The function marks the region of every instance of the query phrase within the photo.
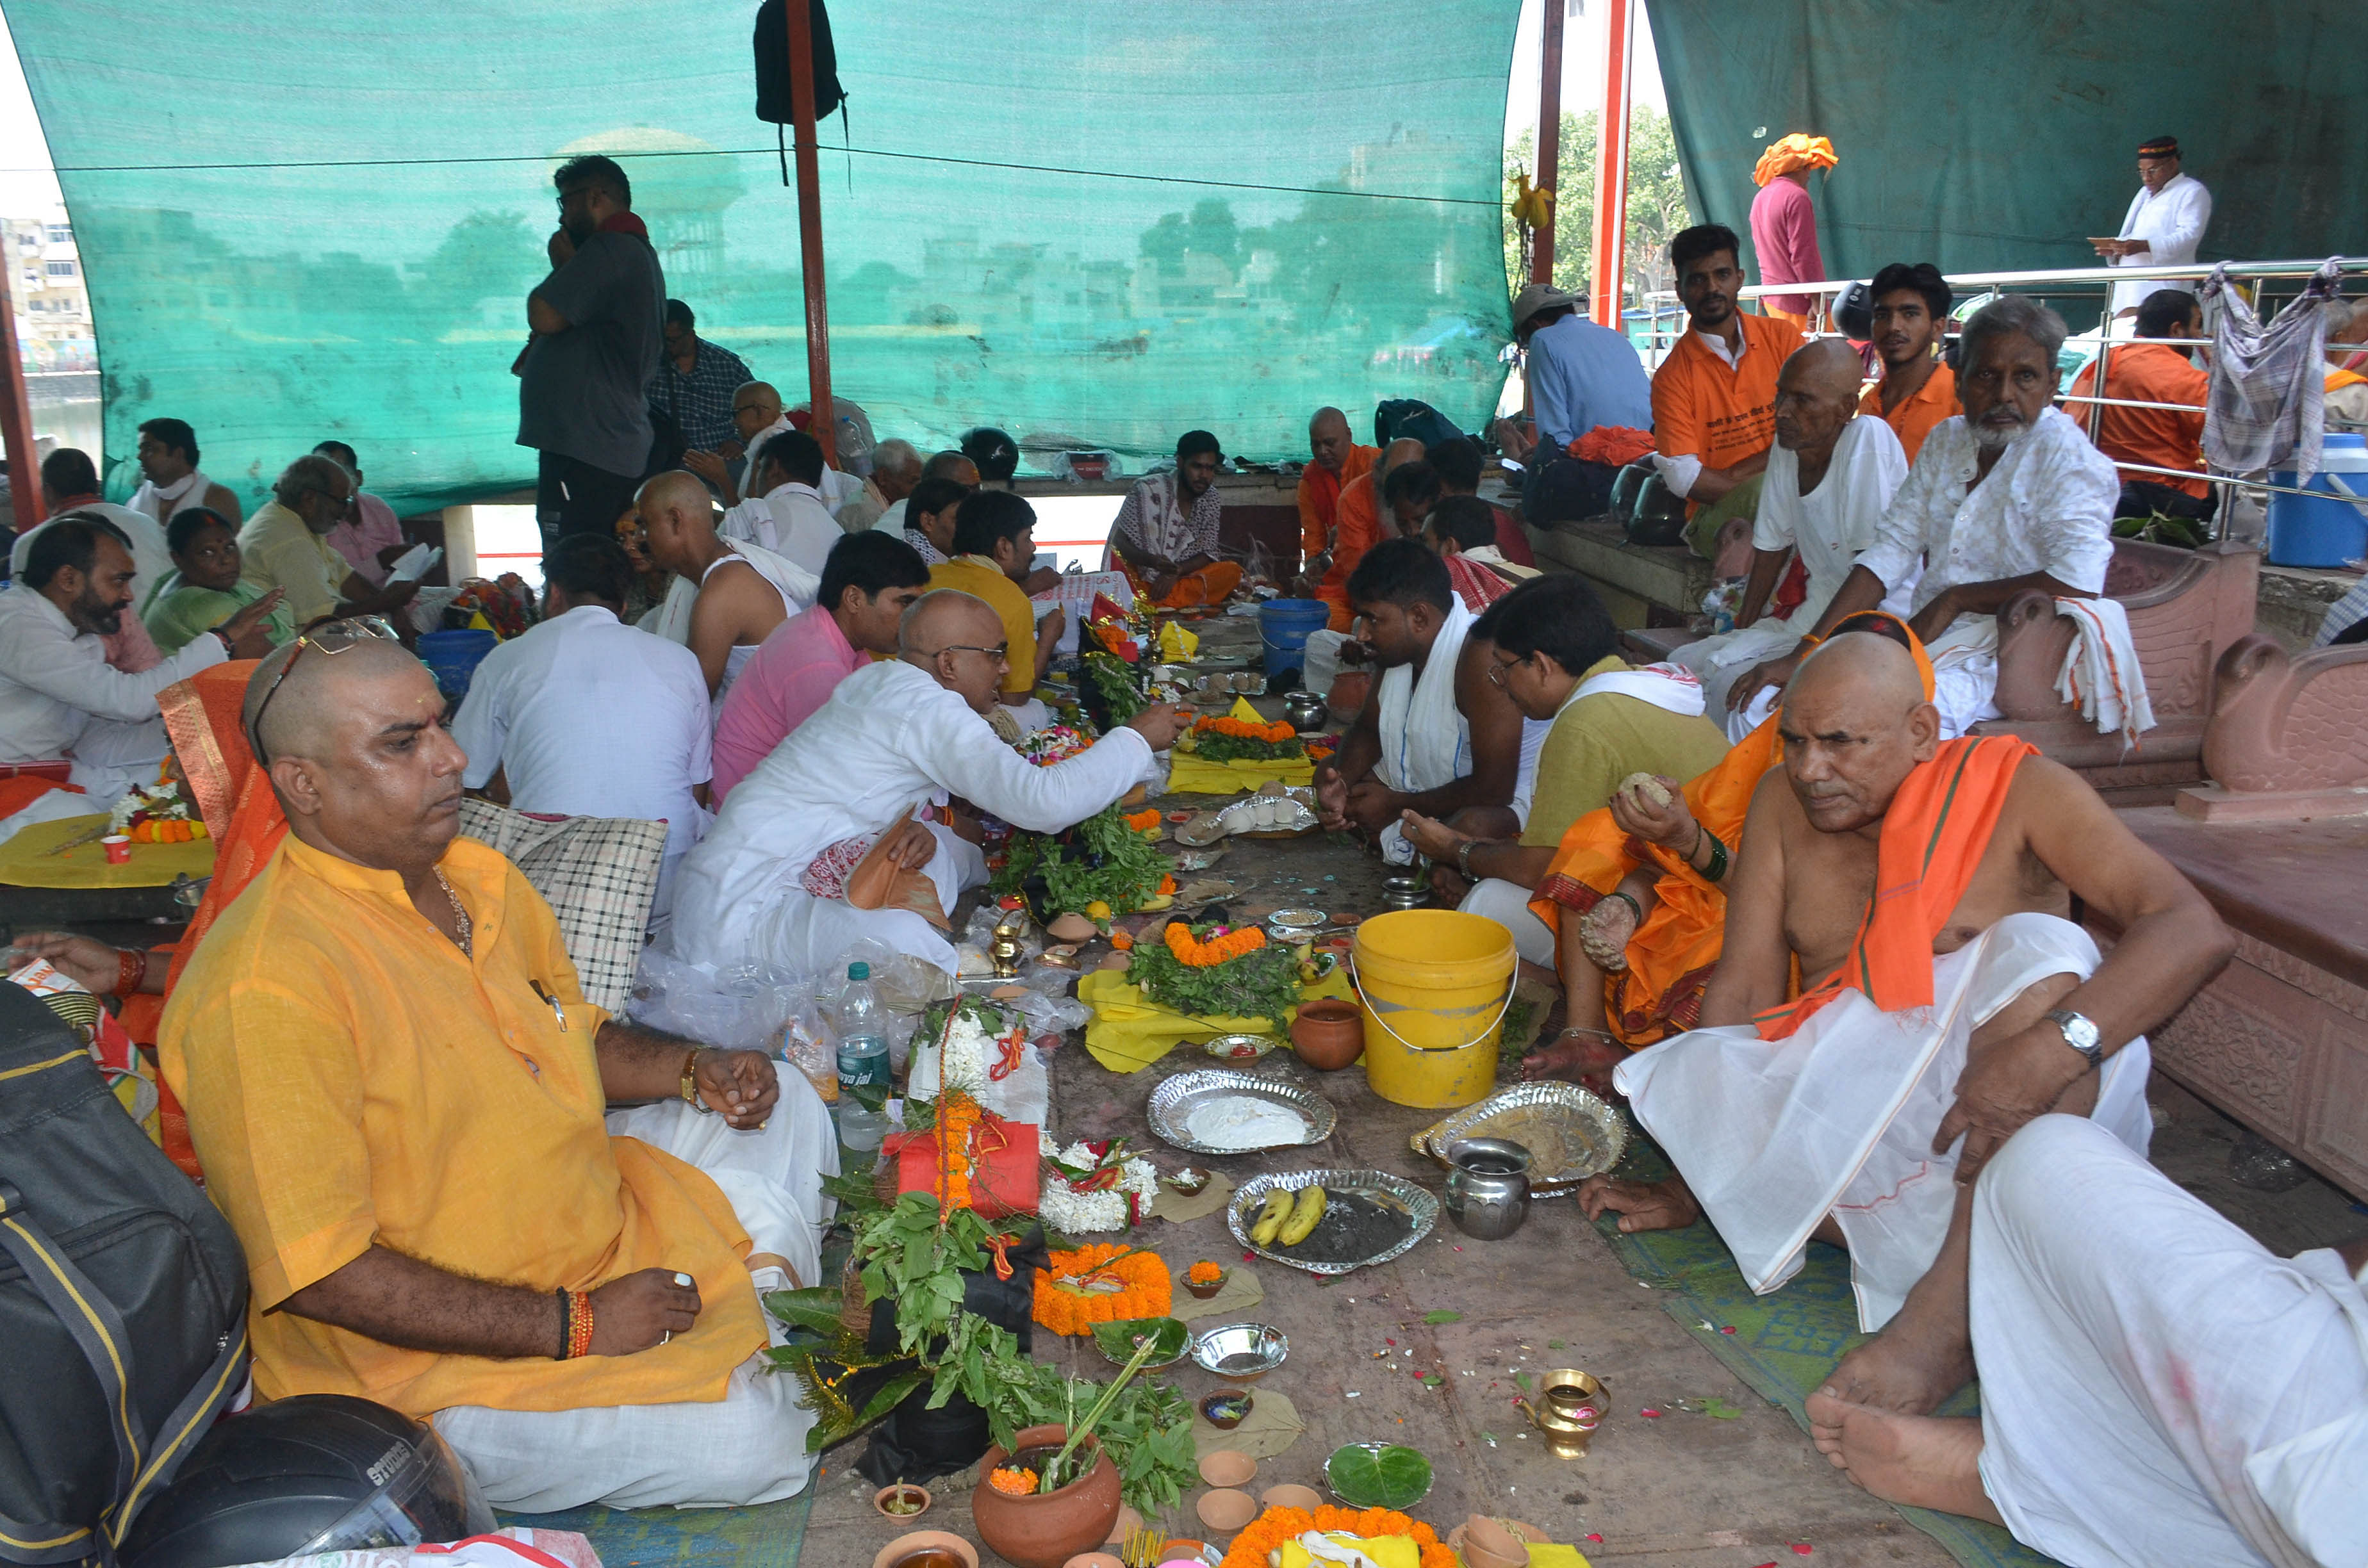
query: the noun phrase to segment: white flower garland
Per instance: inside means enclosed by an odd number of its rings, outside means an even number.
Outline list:
[[[1120,1180],[1114,1187],[1087,1192],[1076,1191],[1067,1181],[1049,1171],[1040,1197],[1039,1212],[1048,1226],[1067,1235],[1124,1230],[1130,1222],[1128,1197],[1131,1193],[1139,1200],[1137,1208],[1146,1206],[1158,1191],[1158,1174],[1147,1159],[1131,1156],[1121,1161]],[[1059,1162],[1073,1168],[1094,1169],[1102,1162],[1082,1141],[1060,1152]]]

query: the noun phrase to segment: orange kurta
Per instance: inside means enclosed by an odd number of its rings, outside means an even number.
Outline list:
[[[1883,406],[1881,382],[1867,390],[1861,400],[1860,412],[1884,419],[1893,429],[1912,466],[1926,437],[1938,424],[1960,413],[1953,372],[1946,363],[1937,363],[1922,387],[1886,413]]]
[[[2038,749],[2014,736],[1967,736],[1941,744],[1932,760],[1918,766],[1896,792],[1884,817],[1879,842],[1875,889],[1849,955],[1836,971],[1810,990],[1754,1019],[1763,1039],[1784,1039],[1846,990],[1858,989],[1885,1013],[1930,1006],[1933,999],[1933,939],[1961,901],[1994,832],[2018,767]]]
[[[634,1139],[609,1137],[593,1040],[607,1015],[584,1001],[552,911],[506,858],[472,839],[455,839],[440,864],[473,922],[473,957],[466,956],[416,912],[398,877],[315,850],[290,836],[199,947],[165,1012],[160,1062],[186,1107],[214,1199],[233,1222],[254,1285],[250,1322],[257,1388],[267,1399],[325,1392],[366,1397],[417,1416],[460,1403],[532,1411],[722,1399],[729,1374],[768,1339],[743,1260],[750,1243],[712,1178]],[[695,1327],[664,1346],[625,1358],[491,1359],[404,1349],[275,1309],[376,1243],[458,1273],[548,1290],[593,1288],[636,1270],[661,1267],[694,1274],[705,1305]],[[564,1031],[537,984],[565,1007]]]
[[[1653,376],[1652,397],[1656,450],[1668,457],[1694,455],[1708,468],[1725,469],[1766,450],[1773,444],[1773,402],[1778,376],[1784,361],[1804,343],[1802,334],[1786,320],[1771,316],[1737,314],[1746,346],[1737,365],[1730,368],[1690,328]]]
[[[1336,473],[1313,462],[1302,471],[1295,494],[1302,525],[1302,562],[1311,560],[1327,547],[1335,523],[1337,506],[1344,486],[1370,471],[1381,453],[1378,447],[1352,445],[1340,472]]]
[[[1332,559],[1326,575],[1317,587],[1316,596],[1331,606],[1329,630],[1348,631],[1353,618],[1347,592],[1347,583],[1366,552],[1391,534],[1383,530],[1375,470],[1370,469],[1342,487],[1337,508]]]
[[[2084,428],[2095,428],[2098,450],[2117,460],[2200,474],[2203,464],[2200,449],[2209,377],[2174,347],[2142,340],[2111,347],[2104,397],[2145,402],[2182,403],[2192,411],[2074,404],[2069,412]],[[2162,472],[2125,472],[2123,479],[2165,484],[2200,499],[2209,494],[2209,486],[2202,477],[2175,478]],[[2092,395],[2096,368],[2093,362],[2075,376],[2071,395]]]

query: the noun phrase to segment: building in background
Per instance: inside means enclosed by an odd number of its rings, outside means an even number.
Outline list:
[[[6,268],[20,355],[27,373],[95,371],[98,366],[88,297],[73,231],[62,205],[35,215],[0,218],[0,261]]]

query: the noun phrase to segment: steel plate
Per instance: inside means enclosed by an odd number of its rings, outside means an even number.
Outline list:
[[[1227,1209],[1227,1228],[1238,1244],[1262,1257],[1316,1275],[1336,1276],[1392,1259],[1407,1252],[1435,1227],[1440,1212],[1439,1199],[1426,1189],[1392,1174],[1374,1169],[1320,1169],[1262,1175],[1250,1178],[1236,1188]],[[1250,1241],[1249,1231],[1269,1190],[1295,1190],[1319,1184],[1330,1191],[1350,1191],[1400,1207],[1409,1213],[1412,1222],[1406,1237],[1370,1257],[1344,1263],[1321,1263],[1293,1258],[1287,1252],[1260,1246]]]
[[[1522,1142],[1517,1122],[1544,1115],[1554,1122],[1565,1155],[1558,1169],[1531,1169],[1532,1197],[1542,1199],[1568,1195],[1581,1179],[1613,1169],[1624,1154],[1629,1134],[1626,1119],[1620,1111],[1583,1086],[1563,1082],[1543,1081],[1515,1085],[1455,1112],[1409,1140],[1415,1152],[1445,1164],[1445,1151],[1458,1141],[1476,1137],[1505,1137]]]
[[[1337,1126],[1337,1113],[1328,1101],[1308,1090],[1270,1076],[1218,1069],[1204,1069],[1179,1074],[1166,1080],[1153,1091],[1145,1107],[1152,1131],[1176,1148],[1206,1155],[1243,1154],[1321,1142]],[[1245,1094],[1274,1101],[1298,1113],[1307,1124],[1307,1136],[1292,1142],[1236,1149],[1214,1148],[1193,1140],[1185,1128],[1191,1110],[1207,1100]]]

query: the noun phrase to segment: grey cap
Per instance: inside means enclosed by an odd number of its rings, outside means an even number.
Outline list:
[[[1511,316],[1513,329],[1517,331],[1534,315],[1545,310],[1565,307],[1576,307],[1579,302],[1576,297],[1547,285],[1532,284],[1523,289],[1513,303]]]

